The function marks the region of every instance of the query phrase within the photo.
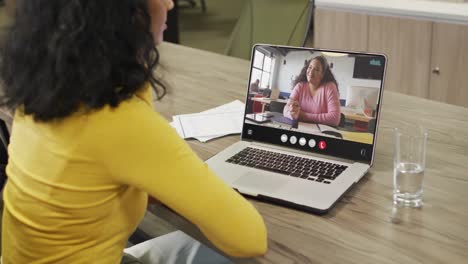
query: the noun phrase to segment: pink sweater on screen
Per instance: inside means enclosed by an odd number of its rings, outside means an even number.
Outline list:
[[[307,82],[301,82],[294,87],[289,100],[295,100],[299,102],[301,113],[299,119],[301,121],[317,123],[333,126],[338,126],[340,122],[340,106],[338,90],[334,82],[328,82],[319,87],[315,95],[313,97],[310,93],[309,87]],[[284,117],[292,118],[287,105],[284,109]]]

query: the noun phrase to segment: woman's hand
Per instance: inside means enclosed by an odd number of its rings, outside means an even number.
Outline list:
[[[300,114],[301,110],[300,109],[300,105],[298,101],[294,100],[290,100],[286,106],[290,114],[292,119],[297,120],[299,119]]]

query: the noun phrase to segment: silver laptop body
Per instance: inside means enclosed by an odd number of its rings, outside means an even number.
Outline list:
[[[272,89],[280,89],[282,95],[295,89],[281,78],[286,73],[296,72],[318,56],[322,56],[336,79],[342,109],[341,120],[339,127],[320,126],[311,122],[301,122],[297,125],[281,122],[288,121],[281,112],[270,112],[262,107],[261,113],[254,113],[252,109],[255,101],[247,95],[246,110],[241,140],[220,152],[207,161],[208,166],[228,184],[239,192],[247,196],[297,209],[320,214],[328,212],[344,193],[360,180],[372,166],[374,155],[378,123],[382,99],[386,60],[386,55],[343,51],[325,50],[258,44],[253,49],[249,82],[258,78],[258,69],[262,70],[260,79]],[[370,94],[354,95],[345,93],[355,85],[366,85],[375,89],[376,96],[373,89],[363,89]],[[253,115],[261,115],[272,120],[251,119]],[[327,133],[327,129],[336,131],[341,137]],[[376,102],[369,102],[368,98],[378,98]],[[263,60],[261,66],[266,68],[259,68],[259,57]],[[268,79],[261,77],[268,72]],[[368,130],[363,132],[367,122]],[[349,111],[350,107],[356,111]]]

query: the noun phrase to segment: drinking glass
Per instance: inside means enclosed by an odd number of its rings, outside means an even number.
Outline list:
[[[414,207],[418,207],[422,206],[423,184],[426,161],[426,147],[428,134],[427,130],[421,127],[409,127],[404,129],[394,128],[394,182],[393,201],[395,205]]]

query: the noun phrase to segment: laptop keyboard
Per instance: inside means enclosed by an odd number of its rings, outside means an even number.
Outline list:
[[[227,162],[244,166],[251,167],[278,173],[307,180],[315,181],[329,184],[341,174],[347,167],[347,166],[321,161],[285,154],[259,149],[249,147],[239,152],[225,161]]]

